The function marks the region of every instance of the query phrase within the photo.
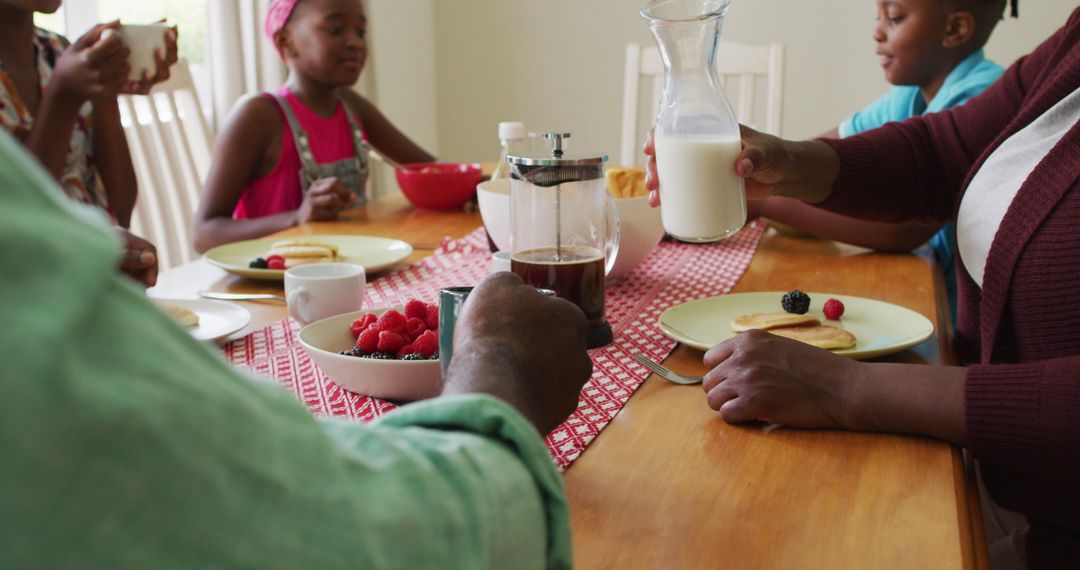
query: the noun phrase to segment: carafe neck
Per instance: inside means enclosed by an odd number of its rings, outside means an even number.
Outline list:
[[[723,20],[722,15],[715,15],[707,19],[687,22],[672,22],[654,21],[650,23],[650,29],[656,41],[667,72],[678,76],[691,75],[706,75],[714,72],[718,46]]]

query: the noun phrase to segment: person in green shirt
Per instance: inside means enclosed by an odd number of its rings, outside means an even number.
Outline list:
[[[561,568],[571,566],[569,522],[561,479],[540,437],[571,413],[592,366],[585,351],[585,320],[580,311],[566,301],[545,297],[507,273],[493,275],[476,287],[458,322],[455,351],[442,397],[406,405],[369,424],[311,416],[288,392],[267,381],[241,375],[152,306],[134,281],[115,270],[122,261],[121,243],[101,213],[64,199],[54,181],[6,135],[0,134],[0,291],[2,301],[0,431],[0,567],[481,568]]]

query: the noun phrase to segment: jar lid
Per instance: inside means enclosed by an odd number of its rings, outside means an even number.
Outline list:
[[[521,122],[500,122],[498,125],[498,137],[502,140],[515,140],[524,139],[527,135],[524,124]]]

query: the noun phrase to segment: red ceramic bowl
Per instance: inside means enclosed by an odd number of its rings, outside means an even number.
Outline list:
[[[475,194],[477,185],[482,177],[481,164],[432,162],[408,164],[395,171],[397,181],[406,198],[417,208],[431,210],[450,210],[462,208]]]

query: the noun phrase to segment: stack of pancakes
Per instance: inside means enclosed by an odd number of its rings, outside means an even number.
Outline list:
[[[754,329],[765,330],[770,333],[789,338],[824,349],[843,349],[855,347],[856,337],[848,331],[828,325],[822,325],[816,317],[806,314],[801,315],[782,312],[773,313],[753,313],[740,316],[731,322],[731,328],[735,333]]]
[[[286,269],[299,265],[330,262],[336,261],[338,254],[338,249],[336,245],[328,244],[308,239],[287,239],[273,243],[270,249],[267,253],[267,257],[277,255],[284,259]]]

